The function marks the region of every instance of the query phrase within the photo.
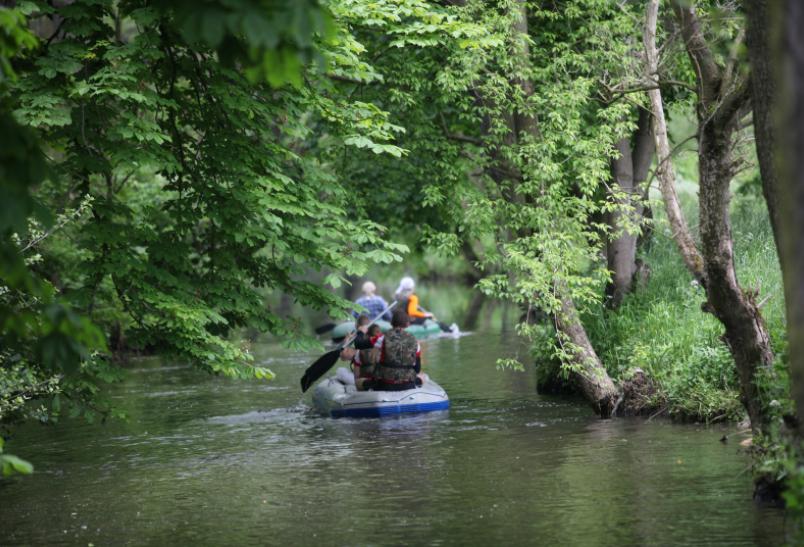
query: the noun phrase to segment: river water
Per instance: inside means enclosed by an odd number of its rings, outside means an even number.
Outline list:
[[[502,336],[477,334],[455,339],[440,339],[424,342],[425,368],[449,392],[453,406],[446,412],[386,419],[328,419],[313,413],[309,394],[301,397],[297,380],[316,355],[300,355],[270,344],[256,348],[257,359],[277,372],[277,380],[266,383],[215,378],[186,367],[141,361],[131,366],[126,382],[113,388],[113,399],[129,416],[128,420],[93,425],[68,420],[55,427],[26,426],[7,448],[37,465],[35,475],[0,482],[0,545],[62,544],[81,545],[509,545],[783,544],[783,513],[754,505],[748,457],[739,452],[735,440],[723,445],[718,439],[734,429],[632,419],[598,420],[581,401],[536,394],[533,372],[497,371],[494,358],[513,352]]]

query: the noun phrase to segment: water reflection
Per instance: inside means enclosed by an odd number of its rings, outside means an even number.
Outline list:
[[[278,378],[271,384],[213,378],[185,367],[158,367],[156,363],[139,363],[115,394],[131,420],[95,426],[69,421],[56,428],[27,427],[15,440],[15,451],[37,463],[37,474],[2,483],[1,544],[120,544],[350,544],[676,544],[696,542],[730,544],[781,544],[783,523],[780,512],[757,509],[752,503],[747,457],[718,442],[724,430],[639,420],[598,421],[581,401],[537,395],[532,372],[496,371],[495,358],[515,352],[513,340],[481,334],[453,340],[443,339],[425,342],[428,372],[451,393],[451,410],[424,415],[362,420],[323,418],[312,410],[308,396],[300,397],[297,379],[316,355],[297,355],[271,345],[257,348],[259,361],[270,362]]]

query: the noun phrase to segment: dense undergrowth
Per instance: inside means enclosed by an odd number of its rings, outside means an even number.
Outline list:
[[[584,321],[589,337],[611,376],[621,382],[628,381],[637,369],[641,369],[652,384],[637,409],[644,413],[659,414],[679,419],[709,422],[727,420],[739,421],[745,414],[739,399],[739,386],[733,359],[721,337],[724,329],[714,316],[701,310],[707,297],[685,268],[673,241],[661,210],[655,206],[656,218],[650,243],[643,247],[640,258],[649,268],[647,279],[614,310],[601,306],[586,310]],[[789,402],[778,395],[784,393],[787,380],[784,363],[786,348],[783,293],[780,271],[766,209],[761,197],[750,194],[737,197],[731,207],[738,275],[744,288],[757,291],[757,301],[764,302],[762,312],[770,331],[774,350],[777,356],[774,374],[762,380],[765,403],[780,415],[788,408]],[[546,344],[536,344],[535,348],[543,379],[560,373],[559,367],[545,358]],[[686,195],[685,208],[693,228],[697,223],[694,195]]]

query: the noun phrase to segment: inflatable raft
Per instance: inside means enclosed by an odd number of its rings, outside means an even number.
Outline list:
[[[357,391],[354,384],[344,380],[340,371],[338,375],[323,381],[316,386],[313,395],[313,403],[317,410],[323,414],[334,418],[345,417],[378,417],[408,413],[418,413],[445,410],[449,408],[449,399],[444,389],[436,383],[429,379],[419,388],[403,391]]]
[[[419,339],[437,335],[442,332],[438,324],[434,321],[427,319],[423,325],[412,325],[405,329]],[[342,339],[355,329],[353,321],[347,321],[337,325],[331,332],[331,336],[333,340],[338,341]],[[375,323],[379,325],[383,333],[391,329],[391,324],[383,320],[379,320]]]

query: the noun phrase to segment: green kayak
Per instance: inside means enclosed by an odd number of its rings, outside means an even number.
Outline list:
[[[421,325],[412,325],[405,329],[417,338],[426,338],[440,333],[441,329],[435,321],[428,319]],[[337,341],[342,339],[350,333],[354,328],[354,321],[348,321],[338,324],[331,332],[331,337]],[[390,323],[382,320],[376,322],[381,328],[382,332],[387,332],[391,327]]]

